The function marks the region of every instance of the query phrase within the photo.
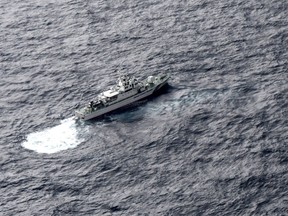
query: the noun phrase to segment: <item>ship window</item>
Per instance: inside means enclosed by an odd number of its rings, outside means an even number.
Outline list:
[[[111,96],[111,100],[113,100],[117,99],[117,96],[113,96],[112,98]]]

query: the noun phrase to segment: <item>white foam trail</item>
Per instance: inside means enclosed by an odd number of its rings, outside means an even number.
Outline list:
[[[76,121],[74,118],[70,118],[61,121],[61,124],[51,128],[49,128],[39,132],[35,132],[27,135],[27,139],[22,144],[22,146],[28,149],[35,151],[39,153],[45,153],[50,154],[58,152],[67,149],[74,148],[82,142],[84,141],[80,133],[81,128],[77,127]]]

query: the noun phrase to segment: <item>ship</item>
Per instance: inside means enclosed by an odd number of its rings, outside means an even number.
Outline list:
[[[156,76],[149,76],[141,81],[133,76],[125,75],[120,76],[117,80],[115,85],[109,88],[110,89],[100,93],[84,107],[74,111],[76,116],[76,117],[85,120],[89,120],[94,118],[99,117],[123,107],[124,107],[152,95],[160,90],[164,86],[166,85],[168,80],[170,76],[167,74],[160,74]]]

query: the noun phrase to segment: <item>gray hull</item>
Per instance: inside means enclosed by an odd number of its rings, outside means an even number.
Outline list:
[[[155,92],[162,88],[167,82],[168,80],[168,78],[161,83],[153,88],[149,89],[146,91],[140,93],[116,103],[108,106],[99,110],[97,110],[91,113],[87,114],[83,114],[78,111],[75,111],[75,115],[80,118],[85,120],[89,120],[103,115],[110,112],[118,109],[127,105],[145,98],[151,95]]]

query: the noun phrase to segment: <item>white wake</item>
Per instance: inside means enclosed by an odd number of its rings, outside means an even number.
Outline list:
[[[50,154],[58,152],[67,149],[74,148],[84,141],[83,136],[84,129],[79,126],[74,118],[70,118],[61,121],[60,125],[37,132],[32,133],[27,135],[26,141],[22,142],[22,146],[28,149],[35,151],[39,153],[45,153]]]

